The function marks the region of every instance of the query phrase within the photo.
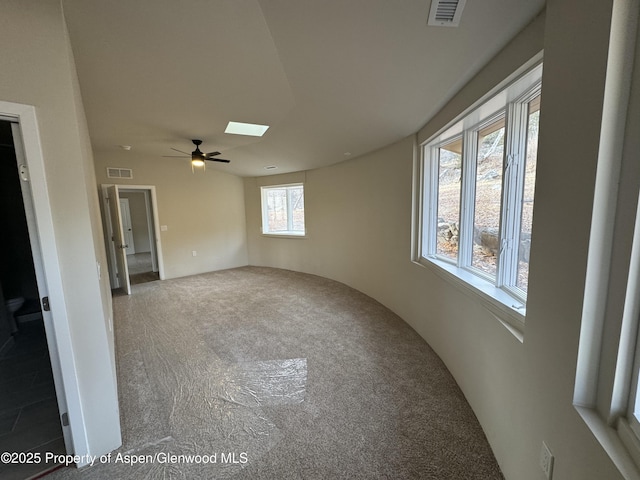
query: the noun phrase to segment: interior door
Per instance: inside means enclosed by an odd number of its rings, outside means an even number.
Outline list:
[[[134,241],[132,229],[132,223],[129,202],[128,198],[119,198],[120,204],[121,216],[123,227],[123,231],[125,239],[125,243],[127,246],[126,251],[126,255],[130,255],[135,254]]]
[[[131,292],[126,254],[127,245],[123,229],[123,225],[121,215],[121,211],[118,186],[114,185],[107,188],[108,196],[108,201],[113,235],[112,237],[115,249],[119,283],[120,287],[129,295]]]

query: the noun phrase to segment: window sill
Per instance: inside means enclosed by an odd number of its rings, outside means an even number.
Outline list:
[[[640,473],[636,465],[625,444],[633,435],[633,440],[637,442],[633,433],[624,419],[619,419],[617,430],[607,424],[595,409],[576,405],[574,407],[615,465],[626,480],[640,480]]]
[[[489,282],[467,271],[435,258],[427,258],[421,257],[416,263],[431,270],[446,281],[481,303],[499,321],[522,343],[524,339],[524,335],[526,308],[521,306],[521,302],[503,290],[494,286]]]
[[[307,238],[306,234],[302,234],[287,232],[281,232],[277,233],[261,233],[262,237],[278,238],[301,239],[305,239]]]

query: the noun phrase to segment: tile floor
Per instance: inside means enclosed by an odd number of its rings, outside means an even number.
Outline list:
[[[44,328],[42,320],[35,320],[20,324],[18,333],[14,338],[14,343],[6,348],[0,355],[0,452],[43,452],[65,453],[54,385]],[[10,480],[20,480],[29,478],[50,467],[42,463],[28,465],[0,464],[0,478]]]

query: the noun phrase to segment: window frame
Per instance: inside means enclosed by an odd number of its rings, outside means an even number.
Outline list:
[[[518,242],[521,232],[521,215],[525,176],[529,103],[541,94],[542,62],[539,61],[496,94],[479,102],[474,108],[456,118],[445,127],[420,145],[420,156],[417,169],[416,202],[418,213],[416,217],[414,261],[433,270],[438,275],[469,292],[482,301],[485,306],[521,340],[524,327],[524,319],[526,312],[526,293],[517,286],[518,256]],[[476,178],[475,172],[478,132],[504,115],[505,127],[499,233],[499,251],[496,257],[496,277],[471,266],[474,229],[473,231]],[[462,137],[462,169],[460,195],[459,243],[456,261],[437,253],[438,217],[438,182],[439,162],[438,149],[453,142]],[[507,261],[511,262],[510,269],[500,264]]]
[[[616,373],[619,396],[623,397],[622,401],[627,400],[626,412],[620,414],[617,427],[619,431],[624,430],[627,426],[634,435],[632,440],[622,434],[622,440],[626,447],[634,457],[636,464],[640,465],[640,344],[638,334],[640,327],[640,197],[636,214],[628,277],[624,303],[621,330],[621,345],[619,349],[618,362]],[[624,352],[625,348],[633,352],[632,356]],[[614,402],[617,392],[614,390]]]
[[[289,183],[285,184],[261,186],[261,219],[262,223],[261,228],[261,234],[270,237],[297,238],[302,238],[306,237],[306,219],[304,219],[303,231],[293,229],[293,208],[291,195],[291,191],[298,188],[302,188],[302,193],[303,205],[305,202],[304,198],[305,194],[304,184],[300,182],[296,183]],[[267,195],[269,190],[282,190],[286,190],[287,230],[270,231],[269,228]],[[303,212],[305,210],[303,206]]]
[[[633,410],[637,398],[640,352],[640,208],[640,141],[637,135],[639,122],[640,96],[636,87],[640,86],[640,50],[637,46],[639,2],[613,2],[604,91],[592,214],[574,390],[573,405],[589,429],[625,479],[640,480],[640,431]]]

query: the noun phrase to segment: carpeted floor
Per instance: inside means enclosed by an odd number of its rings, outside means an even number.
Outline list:
[[[112,455],[111,462],[80,470],[66,468],[53,473],[47,479],[152,479],[171,478],[200,479],[362,479],[389,478],[493,480],[503,478],[479,424],[452,377],[428,345],[401,319],[372,299],[344,285],[320,277],[269,268],[247,267],[172,280],[135,285],[131,296],[114,297],[119,387],[124,446]],[[117,463],[118,458],[123,462],[134,458],[144,464]],[[167,454],[199,456],[167,458]]]

